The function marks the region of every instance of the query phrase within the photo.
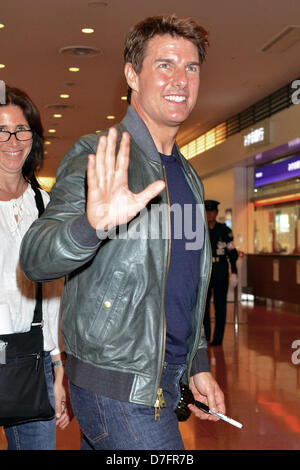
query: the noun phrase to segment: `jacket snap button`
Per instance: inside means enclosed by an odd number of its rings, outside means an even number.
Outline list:
[[[104,308],[109,309],[111,306],[111,302],[107,300],[103,303]]]

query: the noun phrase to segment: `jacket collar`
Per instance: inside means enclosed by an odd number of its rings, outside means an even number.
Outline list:
[[[126,114],[122,122],[122,123],[132,137],[136,143],[142,150],[148,158],[157,162],[161,163],[160,157],[154,142],[150,133],[147,127],[144,122],[139,115],[132,106],[129,106]],[[176,143],[175,142],[173,149],[173,155],[180,160],[182,160],[182,158]]]

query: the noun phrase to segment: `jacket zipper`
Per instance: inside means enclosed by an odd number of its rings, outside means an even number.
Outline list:
[[[190,373],[193,360],[198,350],[200,342],[203,325],[203,320],[200,329],[198,340],[196,347],[190,357],[190,360],[188,365],[187,376],[188,383],[189,383],[190,377]],[[193,173],[187,172],[188,175],[192,182],[194,187],[198,188],[198,186],[192,174]],[[205,307],[206,303],[207,295],[209,285],[208,281],[206,288],[202,312]],[[204,204],[201,193],[198,189],[198,192],[198,193],[200,197],[201,203]],[[209,277],[210,279],[212,269],[212,265],[210,262]],[[211,246],[209,242],[208,245],[210,253],[210,258],[212,254],[211,251]],[[206,227],[206,236],[209,236],[208,232]],[[207,223],[206,226],[207,228]]]
[[[166,338],[166,320],[165,305],[166,285],[169,269],[170,263],[171,241],[171,231],[170,208],[170,202],[169,193],[166,174],[166,169],[164,164],[163,169],[164,178],[166,186],[166,190],[168,209],[168,222],[169,226],[168,237],[169,235],[168,242],[168,255],[166,273],[164,284],[163,308],[164,318],[164,332],[163,352],[160,372],[159,381],[159,386],[157,391],[157,395],[154,406],[155,408],[155,420],[160,420],[160,408],[165,407],[165,401],[163,395],[163,391],[160,386],[162,375],[165,356]]]

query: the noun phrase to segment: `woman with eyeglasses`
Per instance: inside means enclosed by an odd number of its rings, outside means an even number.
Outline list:
[[[9,314],[12,330],[6,333],[24,332],[30,330],[36,301],[36,285],[26,278],[19,266],[19,250],[22,239],[30,225],[39,216],[33,188],[37,188],[41,193],[45,207],[49,200],[48,194],[41,189],[35,175],[36,171],[41,168],[43,161],[43,128],[38,110],[25,92],[7,86],[5,104],[0,104],[0,238],[1,242],[0,255],[1,280],[0,285],[0,328],[1,326],[1,310]],[[59,315],[61,283],[57,281],[43,284],[43,322],[45,371],[50,402],[55,410],[56,416],[53,420],[29,423],[5,428],[5,432],[9,450],[56,450],[56,425],[63,429],[69,424],[69,417],[66,405],[66,395],[63,385],[64,372],[59,345]]]

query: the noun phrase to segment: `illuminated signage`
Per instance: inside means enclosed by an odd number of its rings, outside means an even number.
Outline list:
[[[255,170],[254,179],[254,187],[258,187],[264,185],[300,176],[300,155],[289,158],[288,159],[270,164],[259,168]]]
[[[253,145],[264,142],[265,140],[265,128],[263,127],[259,127],[259,128],[251,130],[251,132],[244,136],[244,147],[245,147]]]

